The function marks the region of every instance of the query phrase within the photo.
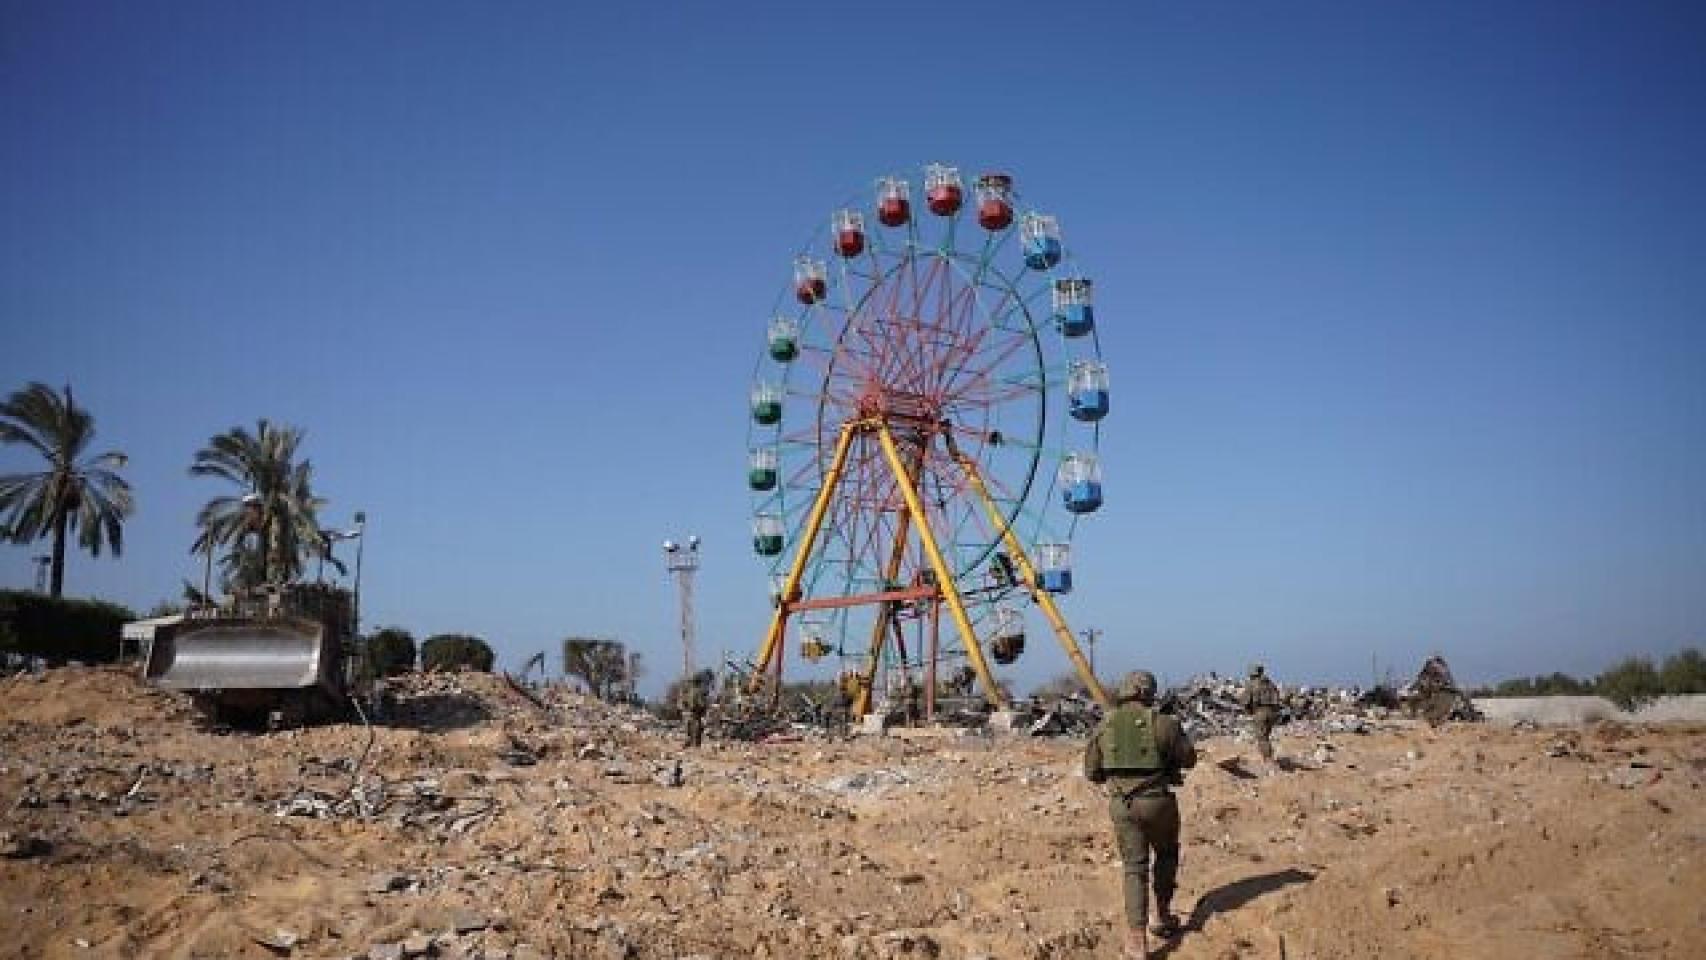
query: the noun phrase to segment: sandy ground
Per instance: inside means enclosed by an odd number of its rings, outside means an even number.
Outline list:
[[[64,670],[0,683],[0,954],[28,958],[435,956],[533,958],[819,957],[1078,958],[1117,956],[1118,875],[1102,795],[1077,773],[1081,741],[938,736],[719,745],[680,758],[680,786],[671,786],[676,740],[633,717],[561,695],[545,713],[488,678],[467,681],[479,700],[440,695],[427,728],[379,728],[371,741],[360,724],[263,735],[206,731],[179,698],[146,690],[117,670]],[[1254,776],[1244,744],[1217,739],[1181,792],[1186,842],[1179,900],[1190,929],[1158,955],[1179,958],[1696,958],[1706,956],[1706,741],[1700,731],[1603,726],[1537,731],[1475,726],[1281,742],[1289,771]]]

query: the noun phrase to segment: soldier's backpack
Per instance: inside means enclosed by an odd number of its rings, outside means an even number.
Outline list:
[[[1153,710],[1121,706],[1110,715],[1107,730],[1101,741],[1102,765],[1108,772],[1130,771],[1156,771],[1162,769],[1163,761],[1155,732],[1156,716]]]

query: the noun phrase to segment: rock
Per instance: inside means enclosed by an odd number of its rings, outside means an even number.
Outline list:
[[[296,933],[284,928],[279,928],[269,933],[258,933],[252,934],[252,939],[257,943],[274,951],[287,954],[292,951],[300,939]]]
[[[547,954],[530,944],[519,944],[511,951],[510,960],[549,960]]]
[[[44,839],[31,835],[14,833],[10,831],[0,831],[0,857],[16,860],[30,859],[46,855],[52,850],[52,845]]]
[[[913,931],[897,931],[882,935],[879,939],[879,951],[883,958],[909,958],[913,957],[931,960],[940,956],[942,948],[933,937],[925,933]]]
[[[482,914],[467,908],[459,908],[451,912],[449,926],[456,934],[466,934],[486,929],[490,924],[487,918]]]
[[[404,957],[410,958],[426,956],[433,956],[436,952],[434,940],[430,937],[425,935],[416,935],[408,938],[402,943],[402,953]]]
[[[600,955],[607,960],[633,960],[638,957],[638,950],[623,934],[607,932],[600,940]]]
[[[401,960],[404,956],[402,945],[398,943],[374,944],[369,950],[367,956],[369,960]]]
[[[380,872],[370,876],[364,888],[366,892],[382,894],[402,890],[408,886],[410,880],[403,874],[391,872]]]
[[[521,749],[513,749],[500,752],[499,756],[507,763],[513,766],[522,767],[535,766],[538,762],[537,756],[531,752]]]
[[[1632,789],[1658,780],[1660,776],[1659,772],[1648,767],[1633,764],[1626,766],[1621,766],[1608,771],[1605,777],[1606,781],[1611,784],[1623,789]]]

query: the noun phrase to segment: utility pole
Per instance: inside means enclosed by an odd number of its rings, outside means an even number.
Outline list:
[[[36,566],[35,592],[45,595],[48,591],[48,575],[52,559],[50,555],[39,555],[32,558]]]
[[[1097,628],[1087,628],[1081,631],[1088,648],[1088,657],[1091,674],[1095,675],[1095,647],[1098,639],[1103,631]]]
[[[672,540],[665,540],[663,546],[667,571],[674,574],[678,586],[679,604],[679,628],[682,647],[683,665],[682,678],[692,677],[694,661],[693,579],[699,565],[698,549],[701,541],[696,535],[690,535],[684,546]]]

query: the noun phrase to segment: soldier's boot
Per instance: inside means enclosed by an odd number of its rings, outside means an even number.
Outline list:
[[[1170,904],[1163,902],[1158,904],[1158,917],[1149,927],[1149,932],[1163,939],[1170,939],[1178,935],[1181,929],[1181,925],[1177,917],[1170,909]]]

